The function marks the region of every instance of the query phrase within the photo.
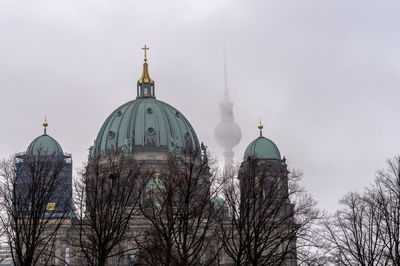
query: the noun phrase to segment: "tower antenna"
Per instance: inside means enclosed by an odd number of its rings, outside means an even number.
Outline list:
[[[223,47],[224,65],[224,96],[227,98],[229,98],[228,79],[227,66],[227,62],[226,45],[226,37],[224,27],[223,29]]]

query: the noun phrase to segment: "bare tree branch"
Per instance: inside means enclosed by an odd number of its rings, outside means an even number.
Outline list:
[[[50,263],[54,257],[54,245],[59,229],[71,215],[71,185],[68,181],[68,171],[71,166],[67,164],[63,156],[43,155],[27,155],[11,158],[0,163],[1,188],[1,210],[4,214],[1,218],[1,222],[4,229],[11,252],[12,258],[15,265],[33,265],[39,263]],[[62,171],[67,171],[67,174]]]
[[[90,158],[89,162],[84,171],[80,174],[80,178],[76,181],[75,190],[75,205],[77,209],[74,225],[75,234],[77,239],[72,239],[72,243],[78,244],[79,248],[78,252],[81,252],[89,265],[105,265],[108,259],[114,256],[123,257],[125,253],[133,249],[132,244],[126,244],[134,241],[128,229],[135,217],[137,204],[143,190],[143,185],[150,175],[150,171],[137,162],[128,154],[117,152],[111,152],[101,156]],[[128,260],[127,254],[124,259]]]
[[[209,167],[207,157],[198,151],[186,150],[181,153],[172,154],[166,163],[149,183],[140,202],[140,209],[149,224],[142,237],[137,239],[137,243],[140,249],[138,253],[140,264],[153,265],[211,265],[217,260],[221,246],[218,241],[218,231],[217,220],[222,207],[212,200],[216,197],[218,189],[215,187],[217,176]]]
[[[223,232],[224,248],[229,257],[233,260],[235,265],[283,265],[296,263],[296,240],[304,236],[304,232],[314,220],[318,218],[319,214],[315,208],[316,202],[304,192],[297,182],[300,175],[296,173],[290,175],[283,161],[267,161],[250,158],[242,164],[239,171],[240,189],[233,185],[225,189],[225,198],[228,204],[231,216],[229,222],[224,222],[221,227]]]

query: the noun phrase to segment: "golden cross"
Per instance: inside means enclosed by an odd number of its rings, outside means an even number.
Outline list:
[[[141,49],[144,50],[144,61],[147,61],[147,52],[146,54],[147,51],[145,50],[149,50],[148,46],[147,48],[145,44],[144,47]]]

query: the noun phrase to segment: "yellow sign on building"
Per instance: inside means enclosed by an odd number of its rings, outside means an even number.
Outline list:
[[[56,203],[50,202],[49,202],[46,207],[46,210],[51,211],[55,210],[56,208]]]

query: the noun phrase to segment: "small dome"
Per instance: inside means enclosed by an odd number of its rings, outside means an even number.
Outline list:
[[[227,202],[221,197],[220,196],[216,196],[211,199],[211,202],[214,208],[219,214],[220,215],[225,216],[223,217],[228,217],[229,215],[229,210]]]
[[[281,159],[280,153],[278,148],[273,141],[270,140],[262,136],[261,136],[257,138],[257,139],[250,143],[246,149],[244,156],[244,161],[245,159],[246,161],[249,156],[257,159]]]
[[[36,138],[31,142],[26,151],[28,155],[62,155],[63,151],[60,145],[55,139],[50,136],[46,134],[44,134]]]
[[[104,152],[110,150],[123,150],[127,152],[171,152],[178,148],[191,147],[196,150],[200,150],[199,141],[193,128],[187,119],[176,109],[168,104],[158,100],[153,97],[141,97],[126,103],[112,112],[102,125],[94,144],[95,152]]]
[[[216,196],[211,199],[212,203],[215,207],[222,208],[228,208],[226,201],[221,197],[220,196]]]

